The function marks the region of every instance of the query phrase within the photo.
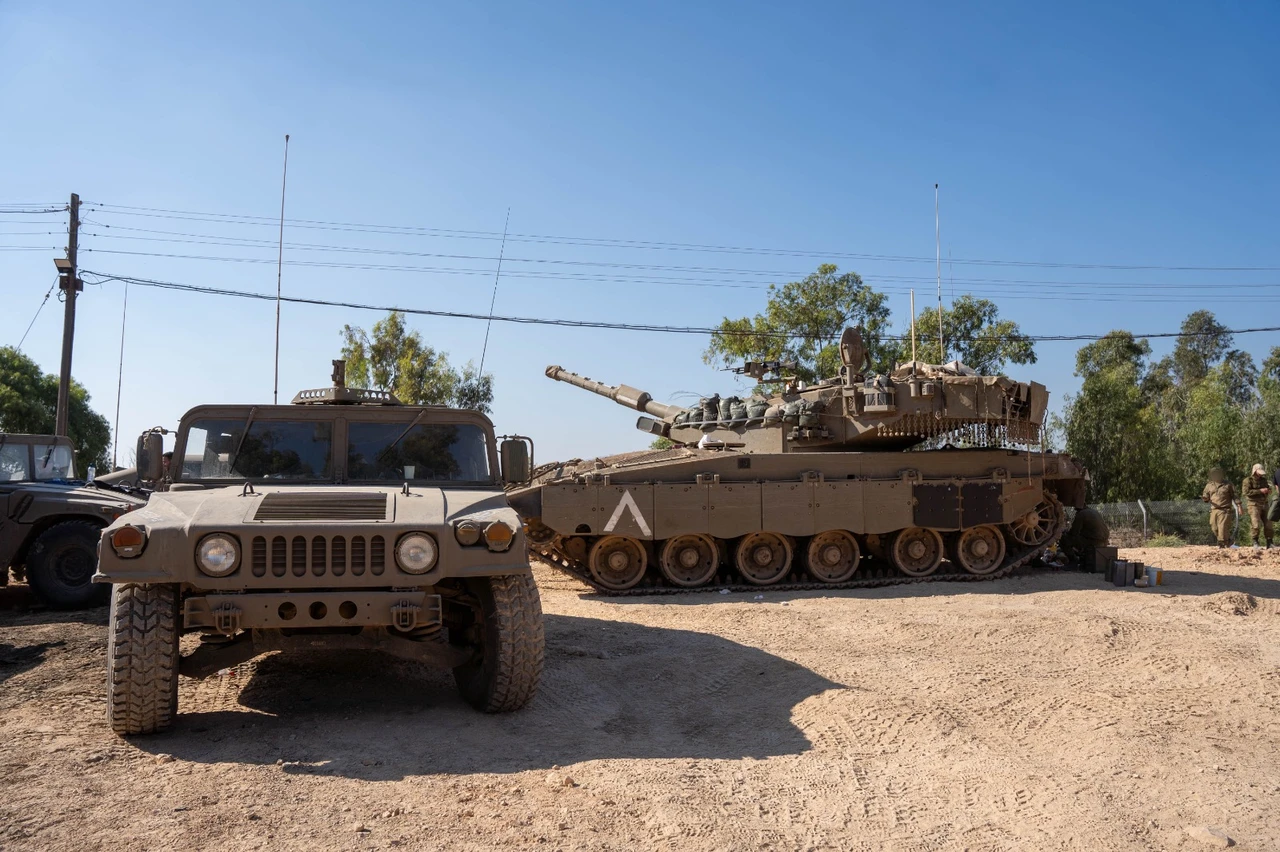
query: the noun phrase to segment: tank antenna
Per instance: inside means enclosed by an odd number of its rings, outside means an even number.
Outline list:
[[[491,300],[491,304],[482,353],[479,371],[479,378],[483,379],[483,368],[487,351],[487,345],[493,317],[493,313],[496,305],[496,296],[498,288],[509,223],[510,208],[509,206],[504,223],[504,231],[495,276],[495,281]]]
[[[936,260],[937,287],[940,353],[941,357],[940,364],[946,364],[946,351],[943,324],[942,293],[940,267],[940,228],[938,190],[939,185],[935,182],[935,226]]]
[[[275,344],[273,394],[273,404],[278,404],[279,351],[281,307],[281,284],[285,198],[285,192],[287,181],[287,161],[289,134],[285,134],[284,161],[282,177],[281,210],[280,218],[277,275],[277,291],[275,325]]]

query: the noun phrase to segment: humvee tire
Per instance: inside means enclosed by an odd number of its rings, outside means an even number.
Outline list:
[[[513,711],[522,708],[535,694],[543,667],[545,639],[539,593],[531,574],[475,578],[468,583],[468,589],[479,600],[483,623],[476,632],[480,641],[481,658],[453,669],[456,683],[464,699],[476,709],[490,713]]]
[[[97,565],[97,549],[101,527],[88,521],[72,520],[54,524],[38,536],[32,545],[26,559],[26,580],[42,601],[52,609],[65,610],[78,609],[106,604],[111,587],[90,582]]]
[[[153,733],[167,730],[177,712],[177,693],[179,650],[178,614],[178,586],[170,584],[126,584],[112,585],[108,643],[108,721],[113,731],[120,735]]]

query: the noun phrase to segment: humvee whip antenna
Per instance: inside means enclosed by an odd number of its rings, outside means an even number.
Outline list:
[[[123,368],[123,358],[125,346],[125,334],[127,315],[128,283],[125,282],[122,313],[121,338],[117,390],[117,397],[115,413],[115,420],[113,425],[112,456],[112,471],[117,469],[118,456],[119,420],[121,403]]]
[[[935,182],[935,230],[936,252],[937,294],[938,302],[939,336],[940,353],[941,357],[940,364],[946,364],[946,351],[943,327],[942,294],[940,266],[940,226],[938,192],[938,184]]]
[[[508,230],[510,211],[509,206],[504,223],[504,231],[497,265],[489,315],[483,347],[479,371],[479,378],[483,379],[483,368],[487,351],[487,345],[493,318],[493,314],[496,304],[496,297],[500,276],[501,267],[505,250],[505,242]]]
[[[281,211],[280,218],[277,275],[277,286],[275,330],[274,378],[273,385],[273,404],[278,404],[279,351],[281,304],[281,281],[285,200],[285,191],[287,183],[287,162],[289,134],[285,134],[284,161],[282,177]]]

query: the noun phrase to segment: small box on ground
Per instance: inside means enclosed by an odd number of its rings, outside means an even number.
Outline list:
[[[1112,562],[1118,559],[1118,547],[1096,547],[1085,552],[1083,570],[1093,573],[1110,574]]]

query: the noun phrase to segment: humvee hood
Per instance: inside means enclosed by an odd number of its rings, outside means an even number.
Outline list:
[[[250,492],[242,485],[194,491],[155,492],[146,508],[131,514],[123,520],[158,527],[178,526],[205,529],[303,523],[359,524],[429,527],[444,526],[466,517],[494,520],[502,519],[518,528],[519,520],[501,493],[486,489],[423,487],[381,486],[342,486],[338,485],[269,487],[257,486]]]

